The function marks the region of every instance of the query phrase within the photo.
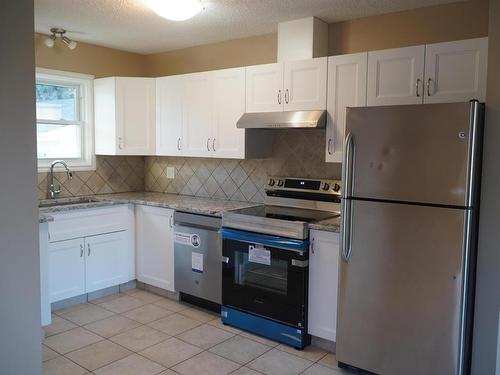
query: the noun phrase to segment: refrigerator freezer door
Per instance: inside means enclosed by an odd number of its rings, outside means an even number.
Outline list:
[[[414,105],[354,108],[347,108],[347,134],[351,133],[354,147],[352,179],[353,185],[352,193],[347,192],[348,196],[365,198],[461,206],[468,206],[467,193],[469,153],[469,139],[471,138],[470,103],[451,103],[447,104]]]
[[[352,201],[352,250],[347,263],[343,258],[340,262],[338,320],[337,337],[337,361],[379,374],[389,375],[458,374],[461,332],[461,297],[463,270],[464,227],[467,210],[364,201]]]

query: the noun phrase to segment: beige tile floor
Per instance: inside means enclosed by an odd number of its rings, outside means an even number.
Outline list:
[[[340,375],[345,373],[339,369],[334,355],[312,346],[300,351],[278,343],[222,324],[217,314],[186,304],[167,299],[145,291],[135,289],[117,294],[54,312],[52,325],[45,328],[45,338],[43,344],[44,375],[167,375],[171,374],[194,375],[221,375],[225,374],[246,375],[258,374],[281,375],[303,374],[312,375]]]

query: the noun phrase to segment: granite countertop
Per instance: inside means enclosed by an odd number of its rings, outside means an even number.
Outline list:
[[[101,207],[109,205],[126,204],[137,204],[174,209],[180,211],[188,212],[221,217],[223,212],[226,211],[259,205],[258,203],[242,202],[180,195],[164,193],[144,192],[128,192],[126,193],[118,193],[66,199],[60,199],[61,203],[71,202],[71,199],[76,202],[83,199],[88,199],[89,202],[69,204],[64,205],[40,208],[40,214],[67,211],[77,209]]]
[[[39,214],[39,223],[44,223],[54,221],[54,218],[51,216],[43,214]]]
[[[337,217],[328,219],[327,219],[320,221],[309,223],[309,229],[314,230],[326,231],[338,233],[340,232],[340,216]]]

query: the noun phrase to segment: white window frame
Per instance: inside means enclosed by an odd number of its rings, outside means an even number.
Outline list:
[[[70,169],[74,171],[91,171],[96,170],[96,164],[94,136],[93,81],[95,77],[91,75],[41,68],[36,68],[36,82],[54,84],[78,86],[80,96],[76,106],[80,114],[81,130],[82,157],[78,159],[65,159]],[[49,171],[51,163],[58,158],[53,159],[38,159],[38,172],[45,172]],[[60,170],[62,168],[59,164],[56,169]]]

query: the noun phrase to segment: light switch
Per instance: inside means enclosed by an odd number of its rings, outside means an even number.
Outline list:
[[[166,177],[169,179],[174,179],[175,177],[175,167],[167,167],[166,170]]]

